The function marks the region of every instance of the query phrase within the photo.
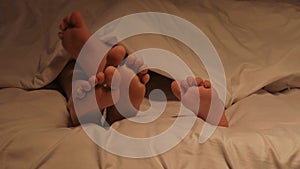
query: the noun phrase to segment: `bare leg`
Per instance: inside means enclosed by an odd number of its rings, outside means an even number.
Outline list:
[[[206,80],[204,81],[200,78],[193,79],[192,77],[187,78],[187,79],[180,82],[173,82],[171,86],[171,88],[174,94],[178,99],[182,101],[183,105],[195,113],[199,117],[214,125],[225,126],[223,127],[228,127],[228,122],[224,113],[224,107],[219,98],[217,101],[217,105],[215,105],[219,108],[216,110],[222,110],[223,112],[222,116],[220,121],[216,123],[215,122],[207,121],[207,118],[209,111],[213,94],[216,94],[217,99],[218,98],[217,93],[211,87],[211,86],[210,82]],[[200,104],[194,104],[195,100],[200,101]]]

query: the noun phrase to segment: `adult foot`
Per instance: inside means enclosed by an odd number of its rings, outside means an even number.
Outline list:
[[[144,63],[142,59],[132,55],[129,55],[127,59],[125,60],[125,64],[117,68],[117,70],[120,75],[120,79],[119,86],[119,99],[114,105],[107,108],[107,116],[106,120],[110,125],[116,121],[118,121],[122,119],[131,117],[135,116],[138,111],[141,104],[145,95],[146,89],[145,85],[149,82],[150,77],[148,73],[147,74],[148,68]]]
[[[80,51],[85,43],[89,38],[91,34],[80,12],[76,11],[74,11],[74,12],[66,16],[63,20],[59,25],[60,31],[58,34],[59,37],[62,41],[62,45],[71,56],[75,60],[78,56]]]
[[[76,11],[75,11],[70,14],[66,16],[60,24],[59,27],[61,31],[58,34],[59,37],[65,50],[70,54],[73,59],[77,59],[78,56],[84,45],[88,40],[91,36],[91,34],[80,12]],[[122,46],[118,45],[112,48],[108,53],[102,60],[99,67],[98,68],[97,73],[102,72],[108,66],[113,66],[115,67],[119,65],[124,58],[126,54],[126,49]],[[89,44],[90,49],[93,50],[93,48],[97,48],[99,46],[94,46]],[[84,72],[88,75],[95,72]],[[82,65],[80,66],[86,67],[90,66],[88,65]],[[106,58],[109,54],[110,58]]]
[[[101,119],[94,119],[98,117],[97,109],[103,110],[101,109],[107,108],[106,119],[107,123],[111,125],[113,123],[122,119],[130,117],[135,116],[143,100],[145,93],[145,84],[147,84],[150,78],[149,74],[147,72],[147,67],[144,63],[142,59],[130,55],[124,62],[126,63],[117,67],[109,65],[105,69],[103,73],[102,72],[98,73],[96,77],[89,80],[94,80],[96,85],[95,89],[96,99],[98,107],[94,107],[90,104],[93,96],[91,92],[92,88],[91,82],[83,80],[78,80],[74,82],[78,84],[76,88],[77,90],[73,93],[73,97],[76,97],[75,104],[80,104],[78,113],[75,112],[74,105],[72,98],[69,102],[70,109],[72,120],[74,125],[79,125],[78,117],[85,120],[85,122],[99,122]],[[111,58],[115,58],[109,54],[107,56],[107,63],[112,63]],[[116,64],[121,62],[112,62]],[[113,47],[112,51],[116,49]],[[114,94],[114,100],[112,99]],[[78,105],[77,108],[78,111]]]
[[[125,65],[118,67],[124,59],[126,55],[126,50],[123,46],[117,45],[111,49],[101,62],[99,66],[95,77],[90,79],[90,83],[84,80],[78,81],[78,88],[69,100],[68,105],[74,125],[80,125],[77,116],[85,116],[90,112],[79,111],[84,114],[76,114],[72,97],[77,95],[77,99],[81,102],[81,105],[87,105],[82,109],[89,109],[89,99],[92,99],[89,91],[92,89],[91,84],[94,82],[96,98],[98,104],[98,108],[101,110],[107,107],[107,120],[110,124],[117,120],[123,119],[125,117],[130,117],[136,114],[136,110],[138,110],[145,94],[145,84],[148,83],[150,77],[147,73],[146,66],[142,60],[133,56],[129,56]],[[71,14],[66,16],[60,25],[60,29],[59,36],[65,49],[76,59],[83,46],[91,35],[86,25],[82,16],[79,12],[76,11]],[[114,103],[112,96],[113,91],[116,97],[117,103]],[[114,84],[112,85],[113,77],[117,77]],[[125,87],[128,81],[129,83],[129,87]],[[92,72],[84,72],[88,74]]]
[[[73,80],[73,85],[74,89],[70,98],[69,97],[68,106],[71,115],[72,121],[75,126],[79,125],[78,117],[87,119],[86,123],[87,122],[93,122],[100,121],[100,119],[90,119],[96,117],[97,113],[99,116],[98,109],[102,110],[107,107],[114,105],[114,101],[112,97],[113,92],[115,97],[114,99],[118,100],[120,90],[119,86],[121,81],[120,73],[117,69],[117,67],[122,61],[125,57],[126,53],[125,47],[119,45],[112,48],[101,62],[99,67],[98,72],[95,76],[91,76],[87,81],[86,78],[79,79]],[[94,107],[92,100],[95,95],[98,107]],[[74,104],[77,104],[76,110],[75,112]],[[82,74],[82,71],[78,71],[79,74]],[[112,84],[113,79],[116,81]],[[96,92],[94,96],[92,92]],[[75,70],[74,73],[78,73]]]
[[[228,122],[224,113],[224,105],[219,98],[215,90],[211,87],[211,83],[207,80],[204,81],[200,78],[195,78],[189,77],[185,80],[183,80],[179,82],[174,81],[171,85],[171,88],[174,95],[181,101],[183,105],[192,111],[199,117],[211,124],[216,125],[227,127],[228,127]],[[217,98],[216,103],[212,109],[213,110],[214,110],[212,113],[216,113],[214,111],[222,111],[222,116],[219,122],[212,121],[208,121],[207,118],[209,111],[211,108],[210,106],[212,101],[212,96],[215,95],[214,98]]]

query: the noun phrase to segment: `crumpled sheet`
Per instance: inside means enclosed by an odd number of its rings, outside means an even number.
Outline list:
[[[4,26],[0,28],[3,41],[1,41],[0,84],[2,88],[0,93],[0,168],[133,168],[137,167],[152,168],[292,168],[300,168],[299,147],[299,101],[300,97],[299,84],[299,23],[297,19],[299,15],[299,4],[295,2],[233,1],[136,1],[101,2],[95,1],[70,1],[50,2],[46,5],[35,1],[2,3],[0,6],[3,13],[1,20]],[[54,80],[68,60],[56,36],[58,24],[63,16],[76,9],[81,10],[91,29],[95,31],[108,22],[130,13],[149,11],[156,11],[167,12],[185,18],[197,26],[209,37],[219,54],[225,70],[227,81],[226,115],[229,120],[230,128],[223,128],[219,127],[209,140],[203,144],[198,143],[200,130],[203,125],[202,119],[197,119],[191,131],[177,146],[166,152],[154,157],[138,159],[127,158],[114,155],[95,145],[87,136],[82,127],[70,128],[70,119],[66,107],[65,99],[62,94],[54,90],[37,90],[27,91],[19,88],[34,89],[42,87]],[[133,37],[122,42],[130,51],[135,51],[144,47],[159,47],[172,51],[188,64],[196,76],[208,78],[204,65],[195,56],[193,52],[178,42],[166,37],[159,37],[147,35],[143,37]],[[127,120],[117,122],[112,126],[117,130],[134,136],[145,137],[157,134],[168,128],[176,120],[180,102],[169,102],[168,106],[160,118],[151,123],[137,125]],[[16,13],[9,12],[13,9],[18,9]],[[189,116],[177,118],[194,118]],[[116,142],[111,142],[111,147]],[[144,106],[148,105],[146,100]]]

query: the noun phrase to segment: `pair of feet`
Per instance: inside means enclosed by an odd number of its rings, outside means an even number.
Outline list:
[[[145,86],[148,82],[150,78],[147,72],[147,68],[142,59],[129,55],[123,66],[119,66],[125,58],[126,50],[123,46],[117,45],[111,49],[102,61],[98,69],[97,74],[94,79],[96,99],[100,110],[107,108],[107,122],[110,124],[125,117],[134,116],[143,100],[145,93]],[[172,82],[171,89],[174,94],[185,106],[193,111],[199,117],[206,120],[210,108],[211,96],[213,91],[209,81],[203,81],[199,78],[195,79],[190,77],[180,82]],[[59,26],[61,31],[58,35],[62,41],[63,46],[75,60],[78,56],[80,51],[85,43],[91,35],[85,23],[83,18],[79,12],[76,11],[71,14],[66,16]],[[74,108],[72,100],[69,97],[69,107],[72,119],[75,125],[79,124]],[[228,126],[228,123],[224,114],[224,112],[221,120],[217,125],[224,126]],[[201,100],[199,107],[195,107],[193,103],[195,99],[199,99],[199,95]],[[114,104],[112,97],[113,91],[118,96],[117,103]],[[114,79],[117,84],[111,84],[114,75]],[[128,108],[128,105],[133,105],[134,109]],[[122,114],[117,110],[123,110]],[[126,84],[130,82],[129,86]]]
[[[88,81],[78,80],[73,83],[79,83],[78,88],[74,90],[75,92],[69,98],[68,104],[73,124],[75,125],[79,125],[78,117],[87,116],[83,110],[76,114],[72,97],[75,97],[74,101],[79,100],[82,104],[82,100],[88,99],[91,94],[91,88],[95,87],[96,101],[100,110],[106,109],[106,120],[109,124],[122,119],[125,117],[130,117],[136,114],[140,106],[145,94],[145,84],[147,84],[150,78],[147,72],[147,67],[141,59],[131,55],[127,57],[124,66],[119,66],[126,56],[126,49],[122,46],[118,45],[113,47],[102,60],[98,68],[96,75],[91,77]],[[79,12],[73,12],[73,13],[65,17],[59,27],[61,31],[58,35],[61,40],[63,46],[73,59],[77,59],[80,51],[91,35],[90,31],[87,27],[83,18]],[[114,104],[114,99],[118,101]],[[90,107],[86,107],[87,111]],[[87,72],[90,74],[94,72]],[[117,110],[123,110],[121,112]],[[86,101],[88,104],[89,100]]]

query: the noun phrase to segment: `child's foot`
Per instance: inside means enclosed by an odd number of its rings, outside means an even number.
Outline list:
[[[208,122],[214,124],[212,125],[217,125],[221,126],[228,127],[228,122],[224,113],[224,106],[218,97],[217,94],[215,90],[211,88],[211,86],[210,82],[206,80],[204,81],[200,78],[196,78],[188,77],[187,79],[180,82],[181,83],[177,82],[174,81],[171,85],[171,87],[172,91],[177,98],[182,101],[183,105],[192,111],[197,114],[197,116],[203,119],[204,120],[206,120],[209,112],[211,103],[212,95],[216,94],[216,98],[218,98],[218,101],[216,110],[222,110],[223,112],[221,119],[219,122],[214,122],[206,121]],[[200,102],[200,104],[196,103],[195,102],[195,101]]]
[[[84,44],[89,38],[91,34],[85,23],[85,22],[80,12],[76,11],[71,14],[66,16],[63,20],[59,26],[59,27],[61,31],[58,35],[62,42],[63,47],[68,51],[72,58],[75,59],[78,57],[79,53],[82,48]]]

